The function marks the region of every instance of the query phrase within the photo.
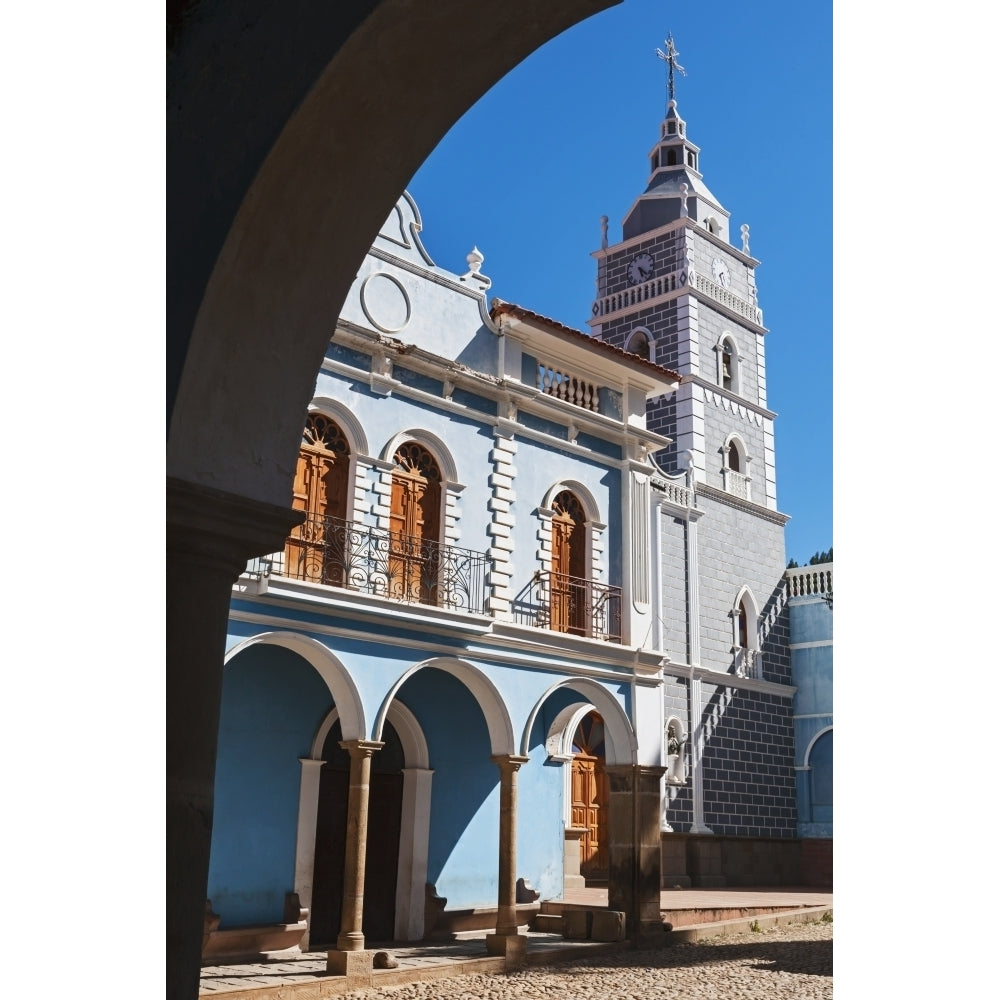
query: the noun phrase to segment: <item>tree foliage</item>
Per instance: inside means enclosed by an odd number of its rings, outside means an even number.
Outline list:
[[[831,545],[829,550],[814,553],[806,565],[810,566],[833,562],[833,549]],[[799,568],[800,564],[795,559],[790,559],[787,565],[787,569]]]

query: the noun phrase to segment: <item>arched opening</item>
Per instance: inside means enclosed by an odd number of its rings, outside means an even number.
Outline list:
[[[649,337],[643,332],[638,330],[631,338],[628,345],[628,351],[646,360],[651,360],[651,347]]]
[[[293,530],[286,544],[284,556],[284,574],[297,579],[342,586],[345,576],[345,538],[347,529],[348,487],[350,448],[346,437],[337,423],[320,413],[311,413],[304,428],[293,485],[293,510],[305,512],[306,520]]]
[[[606,877],[608,870],[608,820],[609,786],[606,765],[604,719],[595,710],[582,718],[574,734],[572,743],[571,798],[571,826],[585,831],[580,840],[580,873],[586,877],[597,878]]]
[[[731,441],[728,448],[727,459],[729,469],[736,472],[741,472],[741,456],[739,448],[735,441]]]
[[[386,722],[382,736],[384,746],[372,755],[369,794],[364,899],[362,926],[366,941],[385,942],[394,939],[397,877],[402,806],[404,755],[401,741],[393,726]],[[317,811],[310,939],[310,947],[316,950],[335,947],[341,924],[347,832],[350,755],[341,746],[341,727],[338,719],[330,729],[324,742]]]
[[[761,677],[761,658],[757,628],[758,613],[756,604],[749,589],[743,588],[731,613],[733,618],[733,636],[734,670],[739,677]]]
[[[552,537],[551,612],[553,630],[579,635],[587,635],[586,515],[580,500],[570,490],[563,490],[553,500]]]
[[[810,749],[808,760],[809,770],[810,818],[811,823],[824,824],[832,824],[833,818],[833,730],[830,729],[820,735],[815,741]]]
[[[393,458],[395,464],[392,474],[390,520],[390,549],[388,575],[389,597],[429,604],[437,604],[442,475],[437,462],[425,447],[414,441],[408,441],[397,449]]]

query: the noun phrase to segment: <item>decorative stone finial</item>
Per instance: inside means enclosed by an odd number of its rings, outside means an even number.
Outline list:
[[[459,278],[463,281],[474,279],[482,285],[483,289],[489,288],[491,284],[491,279],[486,276],[481,274],[480,270],[485,258],[475,245],[472,250],[466,255],[466,260],[470,270]]]
[[[744,253],[749,254],[750,252],[749,238],[750,234],[750,228],[748,224],[742,224],[740,227],[740,231],[742,239],[742,249]]]
[[[607,248],[608,244],[608,224],[609,220],[607,215],[601,215],[601,249]]]
[[[681,201],[679,218],[688,218],[688,186],[685,182],[680,185],[680,197]]]

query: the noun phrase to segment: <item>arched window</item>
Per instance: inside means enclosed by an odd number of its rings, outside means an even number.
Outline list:
[[[726,336],[721,339],[716,348],[718,356],[718,383],[725,389],[735,393],[740,393],[740,360],[736,344],[730,336]]]
[[[304,428],[293,486],[293,510],[305,511],[306,519],[302,525],[295,528],[286,543],[284,559],[285,574],[294,578],[339,586],[343,584],[346,564],[345,545],[348,528],[346,520],[347,514],[350,447],[346,437],[337,423],[320,413],[311,413]]]
[[[747,608],[745,602],[740,605],[738,617],[738,645],[742,648],[746,649],[749,645],[749,628]]]
[[[728,493],[746,500],[751,500],[751,481],[748,465],[750,460],[745,447],[738,435],[734,434],[727,439],[722,448],[724,489]]]
[[[587,635],[588,608],[586,570],[586,516],[580,500],[570,490],[562,490],[553,501],[552,536],[551,611],[551,626],[553,630],[580,635]]]
[[[389,594],[392,598],[430,604],[437,604],[442,476],[437,462],[426,448],[414,441],[408,441],[395,451],[391,488],[388,580]]]
[[[755,602],[750,591],[744,587],[739,596],[737,602],[732,612],[734,629],[733,640],[734,670],[738,677],[761,677],[761,666],[757,625],[757,611]]]
[[[629,340],[627,350],[631,353],[635,354],[646,360],[652,360],[651,355],[651,344],[648,335],[643,331],[636,331]]]

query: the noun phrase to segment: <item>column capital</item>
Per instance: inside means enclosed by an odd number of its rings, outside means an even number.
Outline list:
[[[203,558],[207,556],[226,562],[231,562],[237,570],[241,570],[249,558],[282,548],[292,528],[304,521],[304,512],[250,499],[168,476],[166,486],[167,530],[167,548],[174,555],[188,554]]]
[[[497,764],[501,771],[509,770],[515,772],[519,769],[521,765],[529,762],[531,757],[511,754],[512,755],[491,755],[490,759]]]
[[[384,742],[361,740],[339,741],[339,746],[350,754],[351,757],[371,757],[373,753],[384,747]]]

